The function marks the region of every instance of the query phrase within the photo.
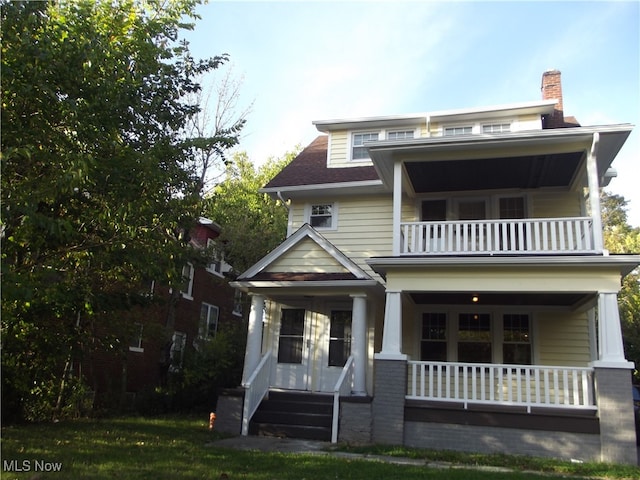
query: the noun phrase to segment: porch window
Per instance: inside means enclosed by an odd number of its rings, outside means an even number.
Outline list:
[[[514,219],[525,218],[525,208],[524,197],[504,197],[499,199],[499,218],[504,219]]]
[[[345,310],[331,311],[330,328],[329,353],[328,366],[334,366],[343,367],[351,353],[351,334],[352,312]]]
[[[531,350],[530,335],[529,316],[526,314],[505,314],[503,317],[503,363],[510,364],[522,364],[526,365],[531,364]]]
[[[422,328],[420,352],[422,361],[447,361],[447,341],[446,337],[447,325],[447,315],[444,313],[423,313],[422,320]]]
[[[365,142],[373,141],[377,141],[379,136],[379,132],[365,132],[361,133],[354,133],[352,139],[352,160],[358,160],[369,159],[369,155],[365,146],[364,145]]]
[[[201,306],[199,329],[199,338],[204,339],[210,339],[215,337],[217,333],[219,314],[219,307],[203,302]]]
[[[304,333],[305,309],[283,309],[282,311],[278,353],[278,363],[301,364],[302,360]]]
[[[466,363],[492,363],[492,356],[491,319],[489,313],[460,313],[458,319],[458,361]]]

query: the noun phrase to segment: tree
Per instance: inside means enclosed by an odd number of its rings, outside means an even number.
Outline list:
[[[4,419],[20,415],[35,419],[48,415],[53,405],[61,406],[68,374],[100,330],[106,339],[115,314],[147,301],[142,286],[152,279],[177,285],[184,256],[184,234],[202,212],[198,176],[189,163],[189,139],[183,137],[188,119],[200,109],[184,99],[199,90],[198,77],[226,62],[226,55],[195,61],[178,32],[192,28],[197,1],[82,0],[71,2],[1,2],[2,40],[2,274],[2,404]]]
[[[189,138],[188,145],[190,149],[191,166],[198,175],[200,181],[199,186],[202,192],[208,191],[212,185],[216,184],[225,171],[230,162],[226,155],[226,151],[239,144],[239,134],[245,123],[253,103],[239,112],[239,104],[242,79],[234,76],[232,68],[228,67],[224,72],[209,79],[211,83],[208,88],[197,91],[189,96],[190,102],[201,107],[199,112],[189,118],[186,130]]]
[[[250,161],[245,152],[235,154],[232,162],[227,168],[227,178],[214,189],[207,200],[206,215],[221,225],[222,231],[219,241],[227,262],[232,265],[236,272],[243,272],[274,248],[286,237],[288,217],[287,205],[258,191],[286,166],[296,156],[300,149],[296,147],[293,151],[286,154],[281,158],[271,158],[263,165],[257,169]]]
[[[629,226],[627,219],[626,206],[628,202],[621,196],[603,192],[601,199],[605,246],[610,252],[616,254],[640,252],[640,228]],[[635,362],[636,368],[634,375],[635,381],[640,381],[640,273],[637,269],[624,278],[621,290],[618,296],[625,353],[628,359]]]

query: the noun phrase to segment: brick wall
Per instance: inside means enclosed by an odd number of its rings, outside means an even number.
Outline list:
[[[374,386],[375,394],[372,406],[373,420],[372,440],[376,443],[399,445],[403,443],[404,435],[404,412],[407,376],[407,361],[393,360],[383,360],[375,359]]]

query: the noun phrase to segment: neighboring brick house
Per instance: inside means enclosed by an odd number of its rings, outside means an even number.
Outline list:
[[[640,263],[638,255],[611,255],[604,249],[599,192],[616,175],[610,166],[633,128],[628,124],[584,126],[564,115],[559,71],[548,71],[542,78],[542,100],[500,106],[391,116],[317,121],[313,124],[322,134],[261,190],[277,198],[289,199],[289,232],[283,243],[231,283],[252,296],[244,374],[244,402],[225,402],[222,407],[236,410],[236,416],[221,410],[219,416],[243,419],[234,427],[246,434],[270,420],[259,407],[264,398],[298,391],[296,399],[333,397],[331,440],[400,444],[418,447],[508,453],[636,463],[631,386],[632,364],[624,356],[617,300],[621,279]],[[271,423],[285,423],[291,415],[281,415]],[[295,431],[279,424],[274,431]],[[257,408],[261,419],[251,421]]]
[[[134,402],[137,392],[167,385],[168,373],[180,371],[186,350],[197,348],[199,343],[215,337],[220,325],[230,322],[242,322],[244,317],[242,292],[229,286],[228,273],[232,268],[213,252],[213,260],[205,267],[195,266],[196,262],[186,264],[182,270],[184,282],[179,291],[173,291],[168,287],[152,282],[148,293],[156,300],[151,306],[133,309],[123,320],[129,330],[135,325],[128,345],[116,351],[120,355],[99,353],[93,356],[90,363],[84,370],[89,379],[89,383],[96,391],[97,398],[106,395],[122,395],[124,383],[128,401]],[[220,235],[220,226],[206,218],[200,218],[191,233],[190,244],[196,249],[210,248],[214,252],[215,239]]]

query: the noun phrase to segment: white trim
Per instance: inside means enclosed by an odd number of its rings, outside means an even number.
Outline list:
[[[379,285],[378,281],[372,279],[370,280],[327,280],[305,281],[245,281],[241,280],[229,283],[231,287],[238,288],[266,288],[295,287],[308,288],[331,287],[341,288],[350,287],[356,287],[367,288]]]

